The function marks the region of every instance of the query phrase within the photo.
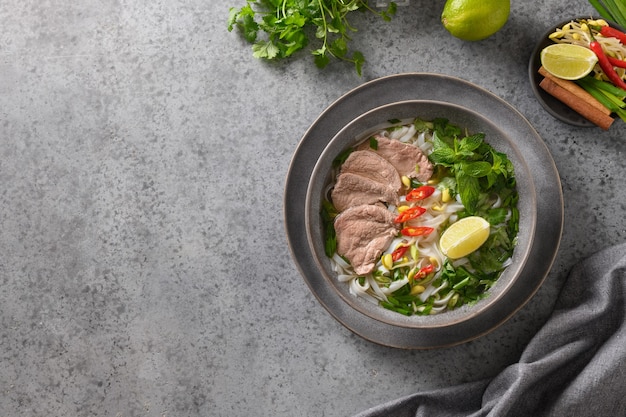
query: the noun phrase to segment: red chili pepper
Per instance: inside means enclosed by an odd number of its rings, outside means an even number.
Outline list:
[[[617,67],[626,68],[626,61],[617,59],[610,56],[607,56],[608,59],[611,64],[612,65]]]
[[[435,228],[423,226],[413,227],[408,226],[410,227],[406,227],[401,230],[401,234],[407,236],[418,236],[427,235],[433,232]]]
[[[406,201],[416,201],[424,199],[428,197],[434,193],[435,188],[431,186],[424,185],[413,189],[406,195]]]
[[[599,31],[603,36],[608,37],[613,37],[618,39],[622,44],[626,44],[626,33],[624,33],[617,29],[609,26],[602,26]]]
[[[420,269],[414,276],[414,280],[419,280],[424,278],[434,270],[434,265],[432,264],[428,264]]]
[[[626,90],[626,84],[617,73],[610,62],[608,58],[604,52],[601,45],[595,38],[590,28],[589,27],[589,31],[591,40],[589,44],[589,48],[595,53],[598,59],[598,62],[602,70],[613,84],[625,90]]]
[[[401,259],[407,251],[409,248],[409,246],[400,246],[392,252],[392,260],[395,262]]]
[[[394,221],[396,223],[403,223],[407,221],[411,220],[425,213],[426,209],[419,206],[414,206],[416,207],[411,207],[407,209],[398,215]]]

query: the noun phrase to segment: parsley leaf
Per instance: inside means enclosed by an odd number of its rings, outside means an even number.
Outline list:
[[[263,58],[272,59],[276,57],[279,53],[278,47],[274,44],[270,42],[264,41],[259,41],[252,46],[253,54],[254,58]]]

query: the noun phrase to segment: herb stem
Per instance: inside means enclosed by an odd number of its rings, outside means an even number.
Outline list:
[[[322,2],[322,0],[318,0],[318,3],[320,11],[321,17],[321,21],[323,24],[323,30],[324,34],[322,40],[323,38],[323,45],[321,49],[326,50],[327,50],[327,46],[328,30],[325,14],[324,10],[324,6]]]

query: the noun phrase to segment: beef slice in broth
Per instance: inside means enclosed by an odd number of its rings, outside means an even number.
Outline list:
[[[399,230],[399,225],[394,222],[395,215],[381,205],[364,204],[348,208],[337,216],[334,223],[337,240],[337,253],[348,259],[357,274],[364,275],[372,272],[378,259],[391,243]]]
[[[331,194],[331,198],[334,206],[340,212],[352,206],[364,204],[373,204],[382,203],[397,204],[399,200],[399,192],[402,186],[401,178],[393,165],[381,156],[369,150],[354,150],[342,165]]]
[[[331,193],[332,203],[338,212],[342,212],[351,207],[366,204],[370,204],[387,203],[397,205],[399,200],[399,195],[390,185],[376,181],[364,176],[346,172],[339,175]]]
[[[369,150],[356,150],[351,153],[342,165],[339,173],[351,173],[369,178],[374,181],[389,185],[395,192],[399,192],[402,186],[401,178],[396,169],[390,162],[378,154]]]
[[[357,149],[374,151],[385,159],[394,166],[400,176],[406,176],[410,178],[415,178],[422,182],[426,182],[433,174],[434,168],[427,156],[418,147],[379,135],[375,135],[377,143],[377,149],[373,149],[368,141],[361,144]]]

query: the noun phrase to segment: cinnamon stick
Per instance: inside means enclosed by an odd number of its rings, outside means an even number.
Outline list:
[[[539,85],[542,89],[562,102],[588,120],[604,130],[608,130],[614,120],[613,118],[603,112],[587,102],[583,100],[578,96],[553,81],[549,78],[544,78]]]
[[[572,81],[566,80],[556,77],[548,72],[545,68],[541,66],[538,71],[540,75],[551,80],[555,83],[569,91],[607,115],[611,115],[611,111],[580,86]]]

